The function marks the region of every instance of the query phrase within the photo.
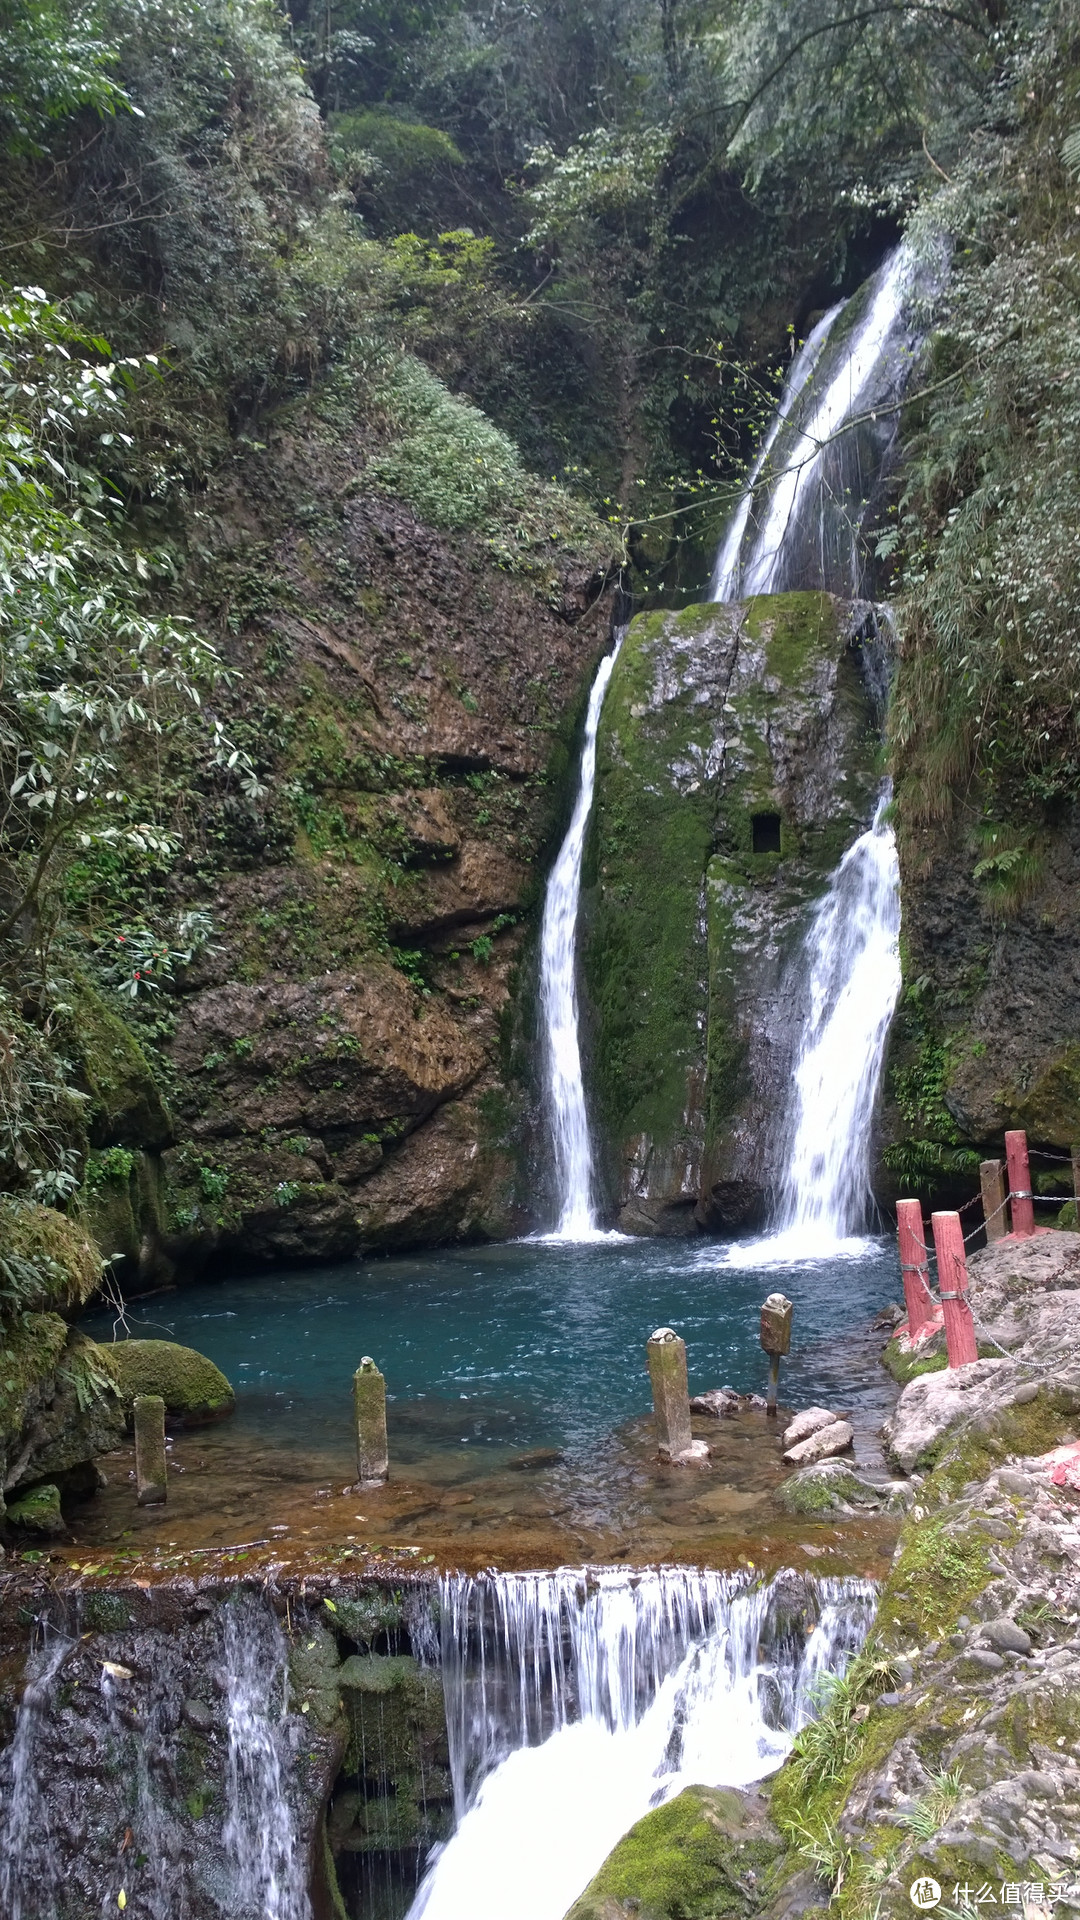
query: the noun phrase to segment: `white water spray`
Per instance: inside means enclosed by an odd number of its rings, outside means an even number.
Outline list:
[[[784,1574],[765,1588],[720,1574],[671,1567],[632,1575],[622,1570],[584,1570],[472,1580],[455,1575],[442,1582],[443,1664],[458,1830],[428,1871],[408,1920],[560,1920],[629,1825],[688,1784],[746,1785],[777,1768],[812,1709],[812,1685],[826,1671],[840,1673],[865,1636],[873,1614],[873,1589],[862,1581],[806,1581]]]
[[[56,1856],[51,1840],[49,1809],[44,1776],[36,1761],[37,1738],[53,1706],[56,1679],[62,1664],[78,1643],[63,1634],[53,1633],[23,1694],[16,1718],[14,1738],[0,1765],[0,1776],[5,1790],[0,1795],[0,1910],[8,1920],[31,1920],[44,1910],[41,1902],[50,1902],[56,1886]]]
[[[547,1090],[553,1138],[556,1181],[560,1210],[557,1228],[551,1238],[566,1241],[584,1241],[601,1237],[595,1221],[592,1153],[581,1066],[576,979],[576,942],[584,837],[594,795],[597,732],[604,696],[623,640],[621,631],[610,654],[601,662],[592,687],[587,710],[578,789],[571,821],[548,881],[541,932],[541,1005],[545,1028]]]
[[[306,1884],[306,1865],[297,1841],[293,1814],[283,1790],[282,1754],[286,1648],[279,1625],[267,1606],[244,1598],[226,1606],[224,1636],[228,1746],[226,1773],[227,1813],[221,1837],[235,1873],[234,1912],[237,1920],[312,1920]]]
[[[871,825],[844,855],[808,931],[805,950],[809,966],[809,1007],[794,1072],[795,1106],[777,1230],[767,1238],[732,1249],[740,1265],[770,1265],[863,1253],[866,1243],[857,1237],[872,1205],[869,1162],[872,1121],[888,1032],[901,985],[899,871],[894,833],[885,816],[891,797],[891,782],[885,782]]]
[[[814,374],[830,331],[843,306],[840,302],[828,310],[814,327],[794,358],[785,381],[778,406],[717,555],[709,593],[710,601],[729,602],[739,598],[743,572],[742,548],[754,502],[754,491],[782,425]]]

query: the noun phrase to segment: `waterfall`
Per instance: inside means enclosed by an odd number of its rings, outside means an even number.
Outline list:
[[[626,629],[618,631],[612,651],[601,662],[591,690],[587,710],[578,789],[570,824],[547,884],[541,932],[541,1006],[545,1029],[548,1104],[553,1138],[556,1181],[560,1211],[554,1239],[581,1241],[598,1237],[594,1211],[592,1154],[581,1066],[576,978],[576,940],[584,838],[594,794],[597,731],[604,697]]]
[[[746,1577],[676,1567],[638,1572],[594,1569],[480,1577],[448,1576],[441,1583],[442,1660],[458,1829],[429,1869],[409,1915],[414,1920],[560,1920],[618,1840],[640,1816],[690,1784],[747,1785],[777,1768],[812,1709],[814,1685],[825,1672],[841,1673],[864,1637],[873,1616],[874,1590],[868,1582],[779,1576],[768,1585],[751,1585]]]
[[[776,415],[717,556],[711,590],[714,601],[818,586],[851,597],[862,591],[861,532],[896,443],[899,402],[925,336],[925,304],[941,285],[946,264],[943,245],[919,255],[907,241],[901,243],[851,301],[832,308],[817,324],[792,364]]]
[[[63,1663],[78,1643],[64,1634],[53,1632],[23,1693],[17,1715],[13,1740],[1,1763],[4,1791],[0,1800],[0,1910],[7,1920],[38,1920],[56,1887],[55,1859],[50,1840],[50,1818],[43,1773],[36,1764],[37,1739],[53,1705],[54,1683]]]
[[[895,837],[884,817],[891,798],[891,782],[886,782],[869,828],[845,854],[815,915],[808,937],[810,1008],[795,1069],[796,1116],[782,1199],[780,1230],[796,1237],[804,1254],[829,1251],[864,1225],[872,1198],[869,1175],[870,1131],[887,1036],[902,981],[898,945],[900,922],[899,875]]]
[[[224,1642],[228,1747],[226,1771],[226,1817],[221,1838],[236,1877],[230,1910],[237,1920],[312,1920],[306,1885],[307,1867],[297,1841],[294,1818],[282,1785],[283,1734],[287,1655],[284,1637],[270,1607],[246,1595],[225,1607]]]
[[[853,1237],[864,1227],[873,1202],[869,1164],[871,1128],[888,1032],[901,985],[899,873],[895,837],[885,815],[891,799],[891,781],[884,782],[871,825],[845,853],[815,914],[806,938],[802,963],[807,967],[809,1004],[794,1071],[794,1115],[776,1230],[766,1238],[731,1250],[739,1265],[764,1265],[862,1252],[865,1243]]]
[[[829,333],[843,306],[842,302],[831,307],[816,324],[794,358],[784,383],[779,403],[718,552],[708,596],[712,601],[728,602],[738,598],[742,573],[742,548],[754,502],[754,490],[782,426],[816,369]]]

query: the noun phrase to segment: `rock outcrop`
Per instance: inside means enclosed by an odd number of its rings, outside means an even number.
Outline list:
[[[844,852],[871,817],[877,783],[874,675],[863,670],[867,611],[810,592],[640,616],[630,626],[607,696],[599,730],[595,811],[583,879],[583,949],[589,1082],[605,1149],[607,1183],[622,1228],[636,1232],[688,1232],[698,1225],[722,1230],[759,1216],[778,1181],[785,1136],[788,1082],[808,984],[798,963],[809,911]]]

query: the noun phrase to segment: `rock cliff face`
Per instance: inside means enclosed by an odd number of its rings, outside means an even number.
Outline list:
[[[609,1192],[623,1229],[642,1232],[727,1228],[761,1215],[777,1179],[785,1133],[787,1083],[807,986],[798,956],[810,909],[843,853],[871,818],[878,779],[880,721],[873,691],[878,648],[865,609],[814,592],[639,616],[630,628],[607,696],[599,734],[596,802],[583,888],[583,966],[588,999],[590,1083],[604,1148]]]
[[[1080,991],[1080,817],[1068,806],[1025,853],[1027,884],[1009,899],[978,878],[980,848],[971,823],[979,819],[978,795],[972,793],[964,818],[905,832],[905,789],[898,785],[905,989],[892,1039],[883,1132],[887,1181],[896,1191],[947,1191],[950,1176],[963,1172],[966,1198],[978,1156],[1000,1151],[1005,1128],[1025,1127],[1033,1144],[1065,1150],[1080,1136],[1080,1057],[1076,1014]]]
[[[610,627],[610,606],[587,562],[524,577],[498,568],[479,539],[436,534],[390,498],[357,490],[361,429],[298,411],[214,487],[188,525],[192,608],[243,677],[221,698],[231,732],[248,747],[268,781],[269,798],[253,810],[237,799],[207,813],[176,887],[184,908],[204,907],[215,924],[211,942],[182,977],[163,1054],[173,1132],[146,1143],[164,1149],[157,1211],[135,1199],[121,1251],[147,1271],[189,1269],[226,1254],[258,1262],[297,1261],[513,1231],[522,1222],[506,1069],[508,1012],[523,936],[563,797],[582,692]]]

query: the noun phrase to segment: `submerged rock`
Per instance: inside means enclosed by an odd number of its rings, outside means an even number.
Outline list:
[[[232,1386],[217,1366],[198,1351],[173,1342],[158,1340],[124,1340],[105,1350],[112,1365],[125,1406],[132,1409],[136,1395],[160,1395],[169,1414],[182,1418],[183,1424],[193,1426],[209,1423],[231,1415],[236,1405]]]

